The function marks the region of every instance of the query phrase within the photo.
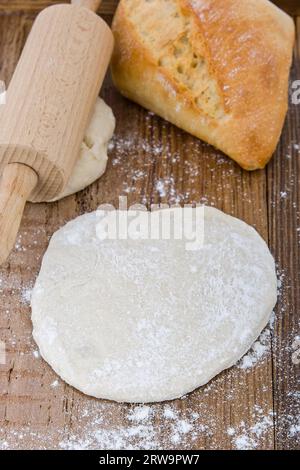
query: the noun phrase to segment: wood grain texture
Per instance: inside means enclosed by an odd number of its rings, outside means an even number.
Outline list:
[[[10,163],[4,169],[0,181],[0,265],[6,261],[15,244],[18,232],[22,218],[25,205],[30,195],[36,186],[38,181],[37,174],[29,166],[16,163]]]
[[[101,0],[71,0],[71,3],[75,5],[84,7],[90,9],[91,11],[95,12],[99,9],[101,2]]]
[[[276,320],[273,341],[274,398],[276,417],[276,443],[278,449],[287,449],[300,448],[299,430],[296,432],[294,415],[300,417],[299,382],[300,365],[292,362],[292,356],[295,351],[293,344],[296,336],[300,335],[300,259],[299,254],[300,232],[300,119],[300,105],[290,104],[290,108],[282,138],[275,158],[267,168],[269,243],[272,251],[276,258],[283,285],[283,293],[280,297],[277,307],[278,314]],[[290,81],[300,80],[300,18],[297,18],[297,41],[295,49],[295,59]]]
[[[231,449],[247,447],[258,449],[299,449],[299,437],[294,429],[299,412],[296,393],[299,380],[299,366],[291,364],[291,341],[299,332],[299,260],[297,252],[299,231],[299,154],[296,146],[299,141],[299,107],[291,105],[284,133],[276,155],[266,171],[245,172],[219,152],[123,98],[114,89],[108,76],[101,94],[112,107],[117,120],[117,127],[110,151],[108,169],[103,177],[84,191],[53,204],[27,205],[19,239],[7,265],[0,270],[0,339],[6,343],[7,362],[0,366],[0,448],[126,448],[130,445],[139,448],[214,449]],[[117,204],[119,195],[127,195],[129,204],[139,202],[150,204],[158,201],[174,203],[203,202],[213,205],[252,224],[270,244],[281,272],[285,274],[276,315],[275,327],[265,338],[265,353],[255,366],[247,368],[235,367],[222,373],[209,384],[184,398],[171,403],[153,405],[142,436],[137,431],[137,423],[131,417],[137,407],[89,398],[62,382],[45,362],[41,360],[31,334],[29,294],[39,270],[43,255],[53,232],[67,221],[85,212],[94,210],[102,202]],[[0,15],[0,79],[10,79],[32,20],[32,12],[22,14]],[[181,432],[175,422],[165,417],[168,407],[192,429]],[[299,44],[292,78],[300,77]]]

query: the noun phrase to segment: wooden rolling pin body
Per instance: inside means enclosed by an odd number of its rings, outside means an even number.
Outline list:
[[[109,63],[113,47],[113,35],[104,21],[94,13],[100,4],[100,0],[73,0],[72,5],[65,4],[48,7],[38,15],[29,36],[7,91],[6,104],[0,107],[0,175],[4,173],[6,166],[12,163],[19,163],[19,169],[6,173],[6,179],[0,193],[0,262],[3,261],[14,241],[6,239],[14,236],[15,229],[11,231],[11,224],[7,222],[7,212],[4,208],[4,204],[15,207],[18,214],[24,201],[20,203],[20,194],[16,194],[14,203],[8,199],[15,194],[4,195],[4,191],[8,189],[12,191],[15,185],[9,183],[7,179],[9,175],[16,181],[22,181],[22,173],[25,164],[38,176],[32,188],[34,178],[26,172],[30,180],[26,191],[21,192],[28,199],[28,188],[31,188],[30,200],[35,202],[51,200],[61,192],[67,183],[78,157],[82,140]]]

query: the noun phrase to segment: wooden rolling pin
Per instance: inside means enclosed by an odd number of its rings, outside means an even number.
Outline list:
[[[28,199],[35,202],[50,200],[61,193],[68,181],[80,152],[80,147],[111,57],[113,46],[113,35],[106,23],[95,14],[102,0],[74,0],[69,4],[55,5],[47,8],[39,14],[33,26],[7,91],[6,104],[0,106],[0,173],[2,177],[0,181],[0,265],[6,260],[15,243],[25,204]]]

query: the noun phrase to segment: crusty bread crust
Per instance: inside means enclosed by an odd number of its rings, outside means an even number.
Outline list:
[[[288,104],[288,85],[295,31],[294,23],[291,18],[267,0],[121,0],[113,22],[113,30],[115,38],[115,48],[112,61],[112,72],[114,83],[122,94],[190,133],[220,149],[247,170],[263,168],[268,162],[276,148],[283,126]]]

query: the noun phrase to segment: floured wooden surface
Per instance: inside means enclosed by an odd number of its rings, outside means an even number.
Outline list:
[[[299,449],[300,426],[299,381],[300,366],[292,362],[294,339],[300,335],[299,318],[299,232],[300,222],[299,167],[300,151],[299,107],[291,104],[288,118],[277,154],[265,171],[247,173],[220,153],[121,97],[107,80],[101,93],[116,114],[117,124],[115,136],[110,146],[108,170],[104,177],[86,190],[57,203],[27,206],[18,242],[8,264],[0,270],[0,339],[6,343],[7,360],[5,365],[0,365],[0,448],[112,448],[237,449],[244,448],[267,449]],[[117,204],[119,195],[127,195],[129,203],[180,202],[204,202],[242,219],[254,226],[267,241],[278,263],[280,298],[273,321],[253,349],[239,365],[220,375],[208,385],[178,401],[148,406],[123,405],[89,398],[62,382],[40,357],[31,336],[30,293],[39,269],[42,257],[52,233],[66,222],[85,212],[94,210],[103,202]],[[1,13],[6,2],[0,1],[0,78],[8,83],[34,17],[29,5],[37,2],[27,2],[27,12],[10,14]],[[292,80],[300,79],[299,39],[296,49]]]

